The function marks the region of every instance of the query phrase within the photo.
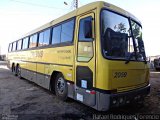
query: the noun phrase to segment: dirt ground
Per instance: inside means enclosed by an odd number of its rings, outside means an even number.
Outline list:
[[[99,119],[94,117],[96,116],[94,115],[102,115],[123,114],[130,114],[134,115],[139,114],[159,114],[160,112],[160,72],[159,72],[152,70],[150,75],[151,93],[147,96],[143,105],[131,105],[119,108],[116,108],[111,110],[107,112],[99,112],[91,108],[71,99],[65,102],[62,101],[57,99],[55,95],[48,91],[40,87],[35,84],[28,81],[24,79],[20,79],[14,76],[11,72],[6,66],[4,62],[0,62],[0,119],[4,120],[8,119],[21,120],[46,120],[59,119],[57,120],[66,119],[78,119],[82,120]]]

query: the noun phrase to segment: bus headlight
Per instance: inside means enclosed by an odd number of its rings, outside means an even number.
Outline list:
[[[123,103],[124,99],[122,98],[120,98],[119,101],[119,103]]]
[[[125,102],[128,104],[131,102],[128,100]]]
[[[117,100],[115,99],[113,99],[112,103],[115,104],[117,103]]]

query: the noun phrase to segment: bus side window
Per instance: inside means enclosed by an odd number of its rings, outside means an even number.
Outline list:
[[[21,50],[22,44],[22,40],[19,40],[17,43],[17,50]]]
[[[23,42],[22,49],[27,49],[28,47],[28,42],[29,38],[27,37],[23,39]]]
[[[12,51],[16,51],[17,43],[17,42],[16,40],[13,44],[13,46]]]
[[[9,46],[8,52],[11,52],[12,50],[12,43],[10,43]]]
[[[44,31],[39,34],[39,39],[38,46],[44,46],[49,44],[50,36],[50,29],[48,29]]]
[[[32,48],[37,46],[37,34],[35,34],[30,37],[29,48]]]
[[[79,33],[78,38],[79,36],[79,41],[88,41],[86,42],[91,41],[94,39],[91,37],[87,37],[91,35],[86,35],[86,29],[88,29],[90,28],[86,28],[87,27],[89,26],[86,26],[86,23],[92,23],[92,17],[90,16],[85,18],[84,18],[80,20],[79,29]],[[87,34],[92,34],[90,31],[92,31],[92,26],[91,24],[90,29],[90,30],[87,31],[90,32]]]
[[[61,29],[61,25],[54,27],[52,33],[52,44],[59,44],[60,42]]]
[[[43,46],[43,40],[44,32],[41,32],[39,35],[39,39],[38,46]]]
[[[50,40],[50,29],[48,29],[44,31],[44,36],[43,45],[48,45]]]
[[[72,42],[73,40],[74,24],[74,19],[71,20],[66,22],[62,24],[61,38],[61,42]]]

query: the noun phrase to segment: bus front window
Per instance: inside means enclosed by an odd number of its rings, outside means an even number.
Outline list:
[[[137,57],[139,61],[143,61],[146,60],[145,50],[144,49],[144,45],[142,37],[142,29],[140,25],[135,22],[131,20],[131,24],[134,38],[135,39],[136,47],[137,51],[136,49],[137,53]]]
[[[109,10],[102,10],[101,15],[101,29],[102,47],[104,57],[108,58],[109,59],[120,59],[125,60],[129,58],[129,60],[140,60],[138,61],[144,60],[145,56],[144,47],[142,39],[142,34],[140,25],[133,21],[131,21],[131,28],[130,26],[129,19],[126,17],[116,13],[108,11]],[[133,37],[135,39],[135,43],[133,39]],[[131,34],[131,30],[132,28],[132,32]],[[132,34],[133,32],[133,36]],[[135,52],[136,50],[136,54]]]
[[[133,40],[131,36],[131,32],[128,18],[125,17],[120,15],[113,12],[107,11],[108,10],[103,10],[101,14],[101,30],[102,40],[103,54],[106,58],[115,59],[127,59],[127,58],[130,54],[134,52],[133,41]],[[131,59],[131,60],[135,60],[135,56],[134,55]]]

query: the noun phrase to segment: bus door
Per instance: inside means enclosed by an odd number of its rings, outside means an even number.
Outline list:
[[[77,17],[77,32],[76,51],[75,72],[76,81],[75,94],[75,99],[84,103],[91,106],[94,106],[96,102],[95,92],[93,91],[93,87],[95,87],[95,69],[96,65],[95,44],[95,22],[94,12],[93,11],[89,13],[89,14]]]

